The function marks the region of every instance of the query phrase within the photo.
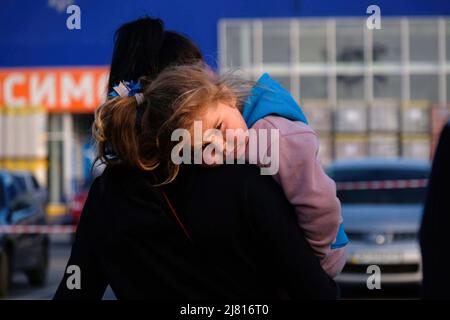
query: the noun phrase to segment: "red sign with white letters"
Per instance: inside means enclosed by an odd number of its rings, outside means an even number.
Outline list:
[[[26,68],[0,69],[0,108],[22,108],[43,107],[49,112],[92,113],[104,100],[107,93],[108,67],[58,67],[56,68]]]

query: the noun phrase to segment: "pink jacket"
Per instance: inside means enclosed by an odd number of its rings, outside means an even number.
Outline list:
[[[300,121],[294,121],[281,117],[271,115],[257,121],[252,128],[257,130],[264,129],[279,129],[279,170],[273,177],[281,186],[287,198],[294,207],[298,222],[313,250],[320,260],[321,266],[333,278],[342,271],[346,261],[346,247],[331,250],[330,246],[334,242],[340,225],[342,221],[340,202],[336,195],[336,186],[334,181],[326,175],[320,163],[318,156],[319,145],[317,136],[311,127]],[[271,155],[271,146],[269,145],[267,154]]]

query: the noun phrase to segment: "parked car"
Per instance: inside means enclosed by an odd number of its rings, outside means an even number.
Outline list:
[[[92,176],[80,184],[69,205],[69,224],[76,226],[79,222],[84,205],[87,199],[90,187],[94,179]]]
[[[41,187],[34,175],[30,172],[26,171],[15,171],[11,172],[19,187],[21,192],[27,193],[33,195],[45,209],[48,199],[47,189]]]
[[[338,189],[337,194],[341,202],[345,228],[350,241],[348,248],[348,259],[343,271],[337,278],[337,282],[354,284],[365,283],[370,275],[367,270],[370,265],[375,265],[379,267],[381,272],[381,283],[400,283],[419,284],[422,278],[420,249],[418,241],[418,235],[426,192],[426,185],[430,170],[429,162],[403,159],[364,159],[358,160],[337,161],[328,168],[328,174],[336,181]]]
[[[11,278],[14,272],[25,272],[30,284],[36,286],[40,286],[45,284],[48,264],[48,248],[49,240],[47,234],[5,233],[0,231],[0,297],[7,296]],[[16,177],[14,173],[0,170],[0,226],[46,225],[45,214],[41,203],[32,191],[23,188]]]

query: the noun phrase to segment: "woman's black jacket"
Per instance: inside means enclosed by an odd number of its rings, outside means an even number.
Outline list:
[[[172,213],[160,190],[151,186],[151,174],[119,167],[107,168],[103,174],[94,181],[82,214],[68,264],[79,267],[81,289],[73,288],[76,283],[73,268],[67,269],[55,295],[54,299],[102,299],[106,286],[110,286],[118,299],[244,299],[253,298],[272,299],[281,297],[334,299],[337,295],[337,285],[325,273],[297,225],[292,206],[288,203],[280,187],[268,176],[262,176],[255,165],[227,165],[211,168],[194,165],[183,165],[176,181],[163,188],[178,216],[192,240],[188,238]]]

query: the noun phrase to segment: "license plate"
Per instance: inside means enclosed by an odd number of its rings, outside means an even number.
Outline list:
[[[349,263],[356,264],[389,264],[400,263],[404,261],[404,254],[401,252],[356,252],[349,256]]]

